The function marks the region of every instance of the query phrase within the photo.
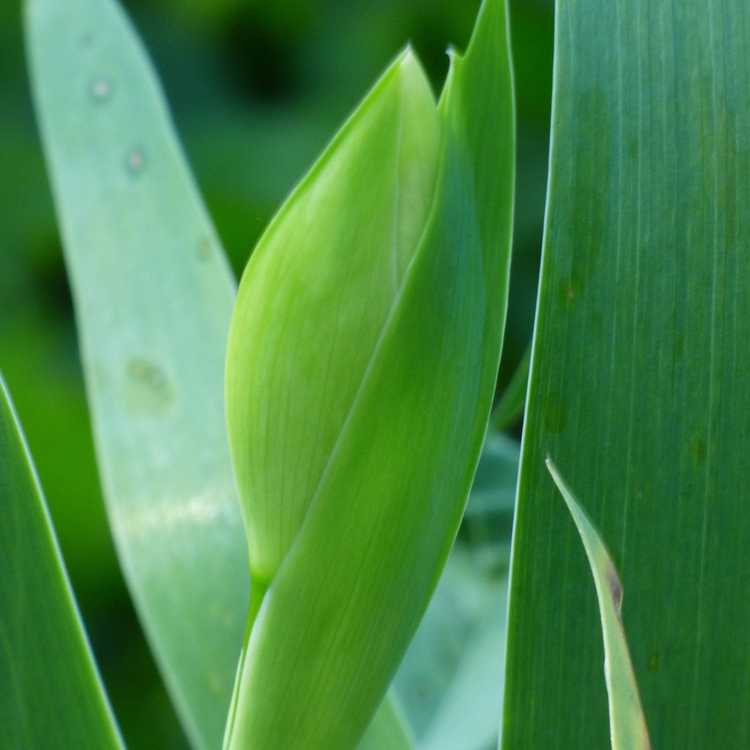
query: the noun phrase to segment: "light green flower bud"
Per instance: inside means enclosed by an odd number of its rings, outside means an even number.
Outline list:
[[[226,744],[231,749],[354,748],[378,705],[427,605],[457,530],[480,451],[494,389],[506,309],[512,211],[514,133],[511,73],[504,1],[486,0],[466,58],[453,55],[447,86],[437,106],[416,57],[407,49],[389,68],[279,212],[255,249],[243,277],[231,326],[226,377],[229,438],[248,536],[253,592],[248,637],[241,660]]]

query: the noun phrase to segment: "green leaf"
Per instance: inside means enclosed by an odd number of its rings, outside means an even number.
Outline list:
[[[545,463],[570,512],[582,541],[594,580],[599,608],[605,653],[605,675],[609,704],[611,750],[650,750],[650,743],[647,728],[621,617],[623,589],[620,579],[607,549],[595,528],[560,475],[552,461],[548,458]]]
[[[357,746],[357,750],[412,750],[414,746],[414,741],[408,726],[408,721],[400,709],[398,701],[391,690],[374,716],[363,738]]]
[[[123,12],[111,0],[72,0],[63,6],[52,0],[29,0],[25,19],[34,92],[76,306],[82,355],[108,512],[119,555],[142,622],[179,715],[194,747],[212,749],[220,745],[242,640],[248,596],[247,557],[224,428],[223,373],[226,339],[235,287],[217,237],[192,180],[152,68]],[[394,715],[386,709],[381,725]]]
[[[227,734],[227,747],[265,746],[349,748],[356,742],[387,686],[426,607],[457,530],[481,448],[494,389],[506,310],[513,185],[513,107],[505,2],[486,1],[466,58],[455,55],[437,114],[433,114],[421,71],[409,52],[396,61],[284,207],[256,248],[243,278],[231,330],[227,368],[227,397],[230,438],[250,544],[253,574],[267,592],[255,601],[237,686],[236,712]],[[434,192],[424,159],[436,158]],[[434,121],[440,132],[439,154],[432,153]]]
[[[522,415],[526,397],[530,362],[531,348],[529,344],[493,411],[491,421],[495,430],[502,431],[511,426]]]
[[[34,92],[73,291],[99,464],[111,525],[123,568],[145,630],[190,740],[200,747],[217,748],[230,698],[233,672],[242,639],[242,611],[247,600],[246,560],[222,417],[222,361],[235,285],[187,168],[152,70],[120,8],[108,0],[33,0],[27,4],[27,31]]]
[[[2,506],[0,517],[0,724],[0,747],[61,750],[72,748],[99,750],[123,747],[89,647],[30,455],[3,379],[0,376],[0,499]]]
[[[750,199],[749,5],[743,0],[609,3],[581,0],[558,3],[549,196],[513,543],[504,725],[504,748],[604,748],[608,741],[607,703],[599,678],[603,654],[595,603],[582,582],[587,574],[578,541],[544,468],[544,456],[553,454],[610,547],[629,594],[624,620],[653,746],[692,749],[750,747],[750,650],[747,646],[750,515],[744,493],[750,401],[750,237],[745,217]]]

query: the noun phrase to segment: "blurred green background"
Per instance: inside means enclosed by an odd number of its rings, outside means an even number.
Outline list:
[[[125,3],[157,67],[197,180],[236,272],[240,272],[258,236],[287,193],[396,52],[410,39],[439,92],[447,69],[447,46],[465,47],[480,0],[279,0],[276,4],[251,0],[130,0]],[[102,504],[78,356],[72,304],[30,99],[24,54],[20,2],[0,3],[0,162],[5,170],[0,207],[0,364],[14,398],[34,455],[77,596],[120,724],[131,748],[184,748],[185,743],[142,637],[117,564]],[[544,204],[552,59],[552,0],[512,0],[511,5],[518,116],[518,183],[513,275],[505,363],[500,378],[502,384],[521,355],[531,332]]]

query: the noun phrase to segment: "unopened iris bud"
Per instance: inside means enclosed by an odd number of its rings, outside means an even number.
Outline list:
[[[446,89],[437,105],[417,59],[408,48],[388,69],[278,213],[256,247],[242,279],[231,326],[226,381],[229,439],[247,532],[253,591],[248,637],[241,660],[225,746],[233,750],[270,748],[354,748],[378,705],[426,607],[458,527],[477,462],[493,394],[506,308],[512,210],[514,127],[505,2],[486,0],[466,58],[453,57]]]

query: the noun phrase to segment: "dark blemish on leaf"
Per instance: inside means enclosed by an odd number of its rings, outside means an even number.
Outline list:
[[[128,382],[127,402],[130,407],[138,411],[153,413],[159,413],[165,410],[173,400],[172,388],[167,378],[161,369],[154,363],[144,358],[134,357],[129,360],[126,367]]]
[[[618,614],[620,614],[622,605],[623,593],[622,585],[616,572],[612,566],[608,566],[606,574],[607,581],[613,603]]]
[[[94,39],[94,34],[88,31],[81,34],[79,38],[79,46],[83,49],[87,49],[91,47],[93,43]]]
[[[126,169],[131,176],[136,178],[141,176],[144,171],[145,171],[147,162],[145,153],[143,149],[139,147],[133,147],[128,153],[126,157]]]
[[[579,295],[580,291],[573,279],[564,282],[561,286],[560,296],[563,306],[567,309],[571,309]]]
[[[206,236],[199,241],[198,246],[197,255],[199,260],[205,262],[210,260],[211,254],[211,242]]]
[[[694,463],[698,467],[704,466],[707,455],[707,445],[705,440],[701,437],[694,438],[690,445],[690,455]]]
[[[653,653],[649,658],[647,663],[647,667],[648,671],[654,673],[660,671],[660,662],[661,658],[658,653]]]

